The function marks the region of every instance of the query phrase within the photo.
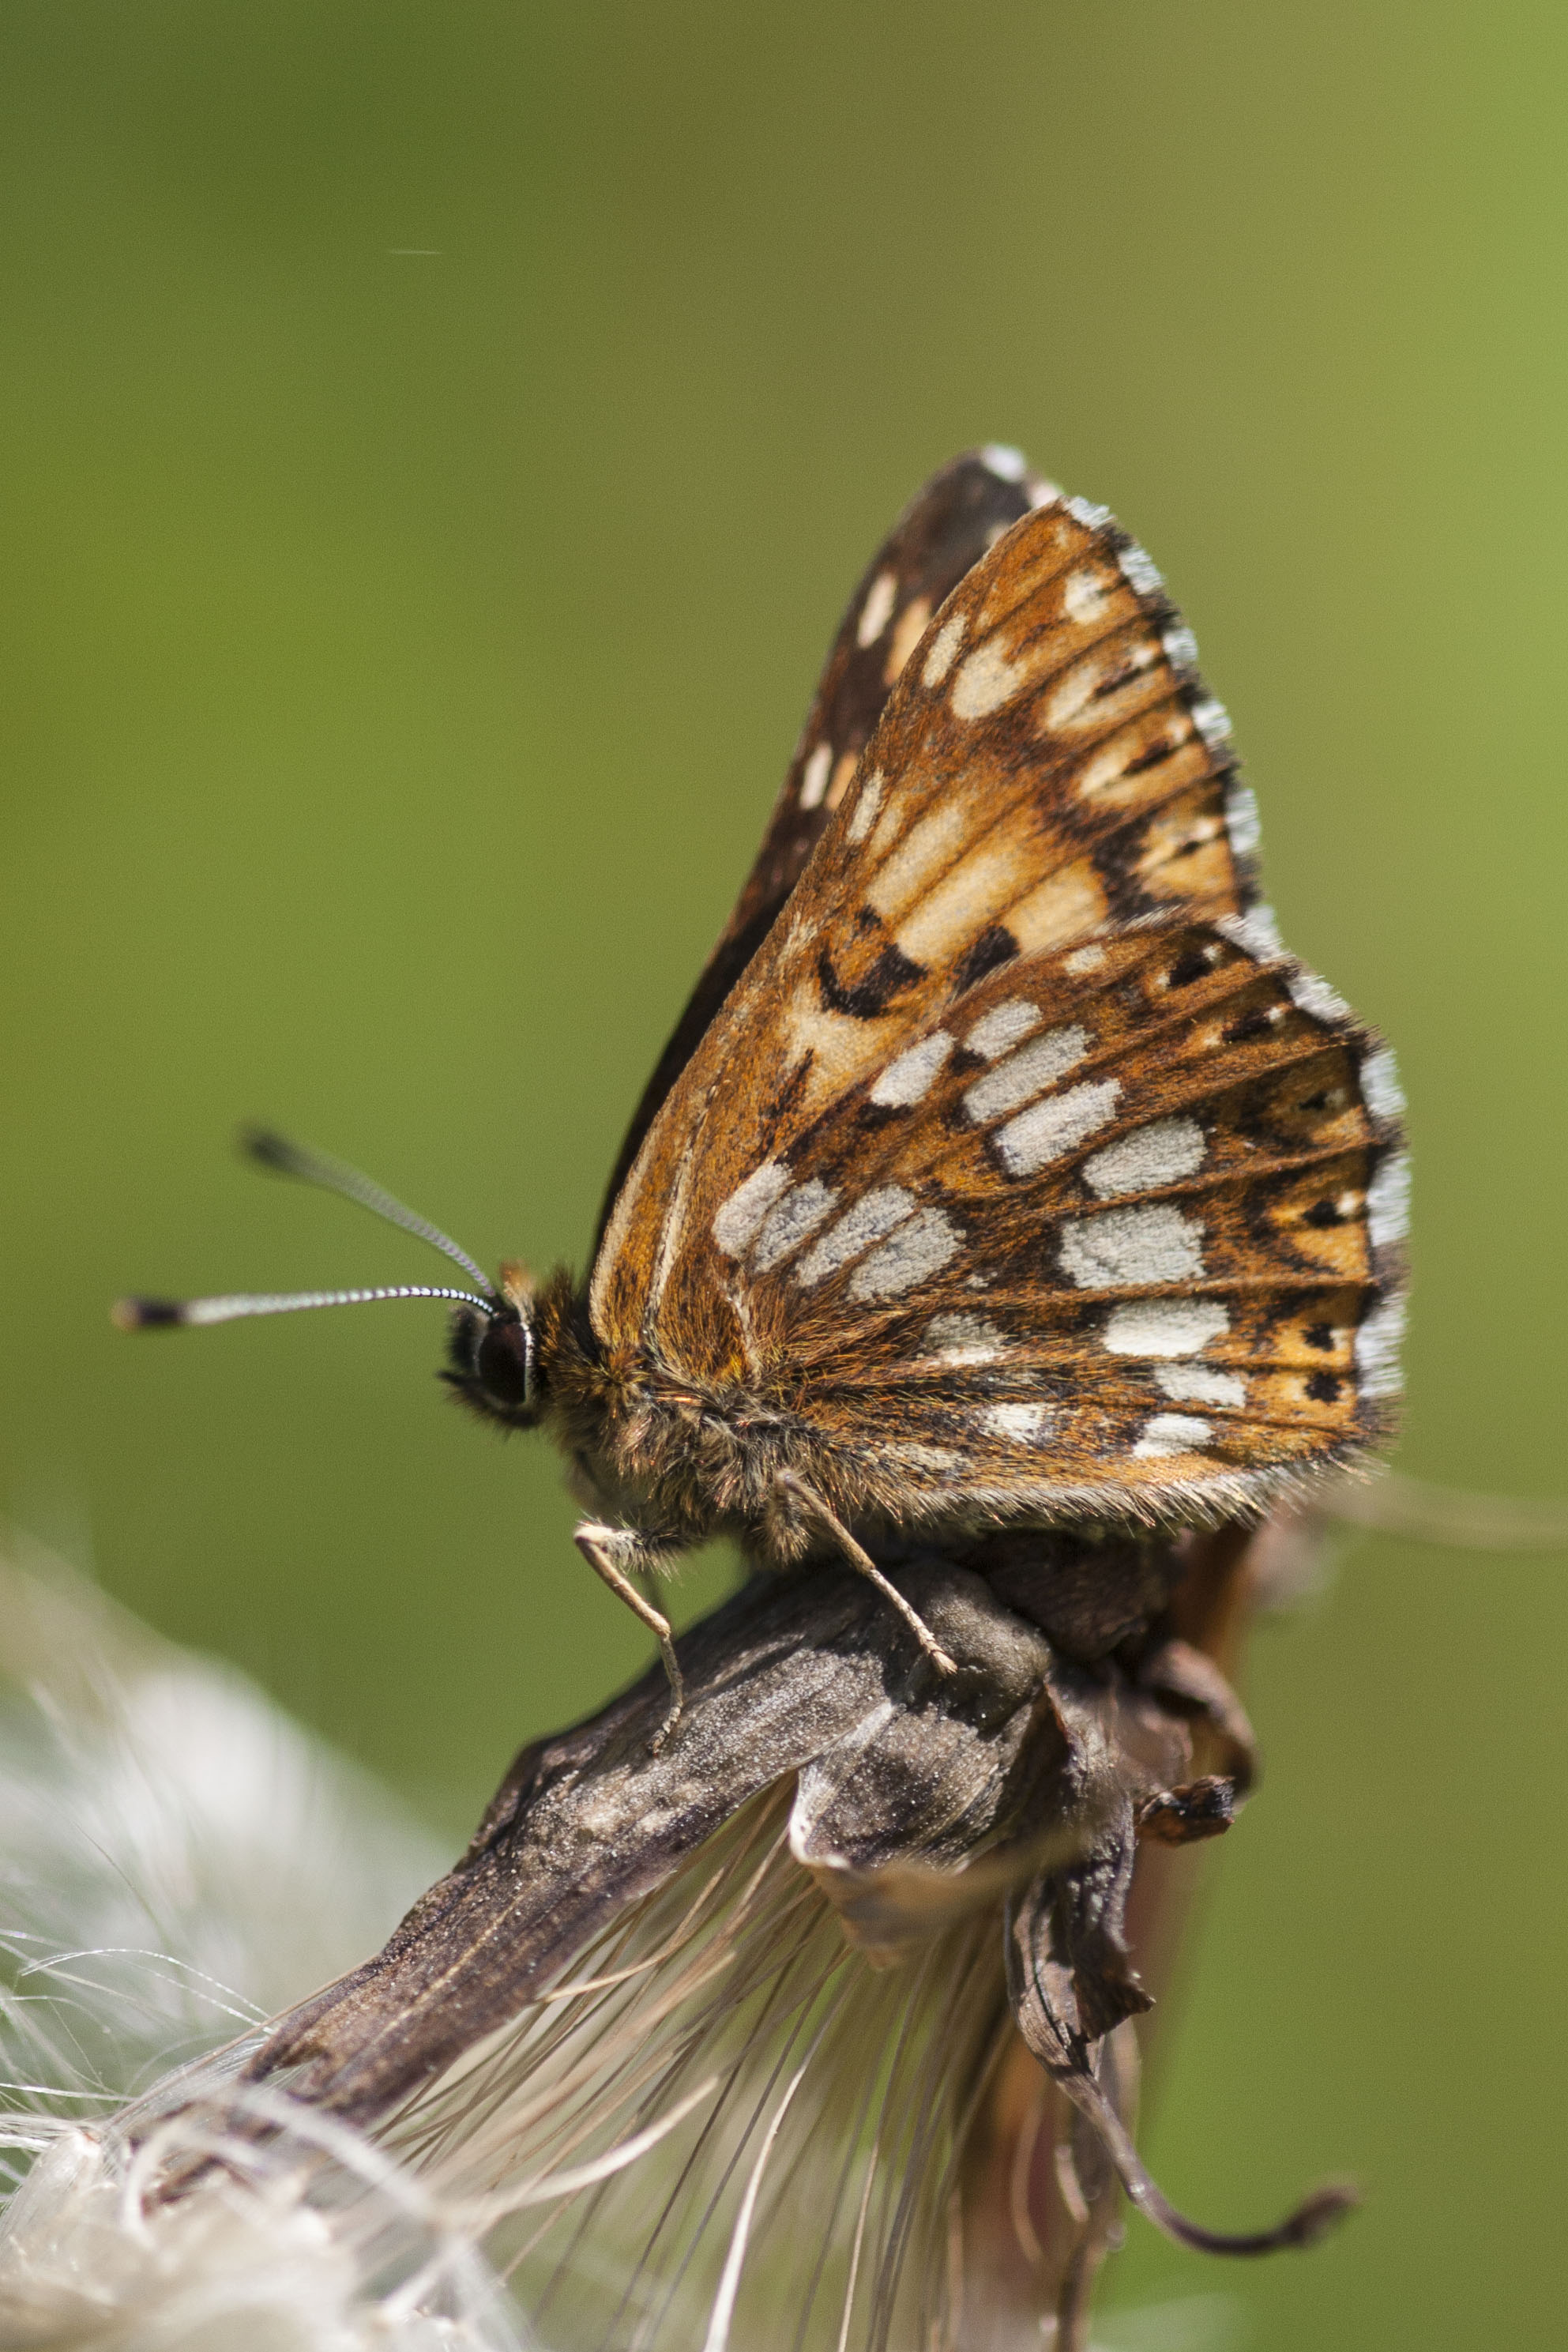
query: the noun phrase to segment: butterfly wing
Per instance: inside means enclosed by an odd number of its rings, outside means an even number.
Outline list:
[[[901,1517],[912,1492],[1012,1512],[1228,1506],[1367,1436],[1385,1382],[1395,1272],[1385,1247],[1393,1138],[1386,1065],[1332,993],[1280,956],[1265,918],[1249,914],[1256,817],[1235,777],[1225,717],[1196,678],[1193,647],[1147,559],[1098,509],[1059,499],[1019,521],[948,598],[917,646],[789,904],[664,1104],[614,1210],[590,1294],[593,1324],[610,1351],[643,1348],[694,1381],[765,1392],[881,1475]]]
[[[652,1122],[719,1007],[753,956],[797,882],[842,794],[904,665],[937,607],[1005,530],[1054,493],[1013,449],[994,446],[963,454],[931,478],[906,509],[864,572],[841,621],[754,866],[637,1106],[607,1187],[600,1233]]]

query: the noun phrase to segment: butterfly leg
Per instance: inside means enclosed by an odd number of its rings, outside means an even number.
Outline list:
[[[864,1576],[900,1614],[937,1671],[946,1676],[958,1673],[957,1665],[915,1609],[879,1568],[820,1495],[791,1470],[779,1473],[776,1486],[793,1496],[825,1532],[852,1567]]]
[[[656,1753],[677,1727],[685,1706],[685,1686],[669,1621],[638,1589],[625,1570],[655,1568],[662,1552],[635,1529],[620,1529],[586,1520],[575,1530],[574,1540],[580,1553],[608,1587],[656,1635],[672,1696],[667,1713],[649,1746]]]
[[[1219,1833],[1230,1827],[1238,1802],[1245,1797],[1257,1774],[1257,1751],[1250,1724],[1236,1694],[1214,1660],[1181,1640],[1172,1640],[1144,1662],[1137,1679],[1172,1711],[1203,1726],[1223,1769],[1177,1788],[1155,1792],[1139,1810],[1139,1834],[1179,1845]]]

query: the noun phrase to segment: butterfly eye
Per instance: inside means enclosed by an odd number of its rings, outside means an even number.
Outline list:
[[[516,1312],[501,1312],[489,1318],[477,1336],[472,1356],[473,1375],[486,1406],[513,1424],[535,1418],[534,1343],[531,1329]]]

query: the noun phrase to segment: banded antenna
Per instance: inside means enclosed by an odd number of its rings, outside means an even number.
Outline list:
[[[285,1294],[235,1294],[183,1301],[135,1297],[117,1301],[110,1318],[123,1330],[195,1326],[322,1307],[409,1298],[434,1298],[466,1304],[493,1319],[500,1307],[497,1293],[481,1268],[450,1236],[353,1167],[300,1147],[270,1130],[257,1128],[243,1130],[239,1142],[244,1154],[264,1168],[343,1196],[423,1241],[453,1260],[479,1285],[482,1295],[449,1286],[406,1285]]]

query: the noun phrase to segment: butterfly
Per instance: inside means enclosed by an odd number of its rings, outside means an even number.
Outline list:
[[[444,1249],[479,1286],[121,1304],[120,1320],[141,1328],[385,1296],[439,1296],[455,1303],[447,1381],[475,1411],[509,1429],[542,1424],[562,1447],[587,1512],[577,1547],[659,1639],[678,1722],[683,1686],[669,1620],[639,1584],[716,1534],[775,1569],[837,1552],[876,1583],[945,1675],[956,1664],[882,1566],[912,1536],[938,1544],[1063,1525],[1160,1529],[1258,1515],[1283,1490],[1385,1440],[1398,1385],[1407,1171],[1392,1054],[1330,987],[1287,954],[1258,891],[1256,803],[1239,777],[1227,715],[1198,678],[1196,646],[1147,554],[1100,508],[1039,478],[1014,450],[964,454],[928,482],[870,563],[840,628],[755,866],[637,1109],[611,1182],[587,1281],[506,1265],[493,1285],[465,1252],[367,1180],[266,1135],[251,1140],[265,1163],[343,1191]]]

